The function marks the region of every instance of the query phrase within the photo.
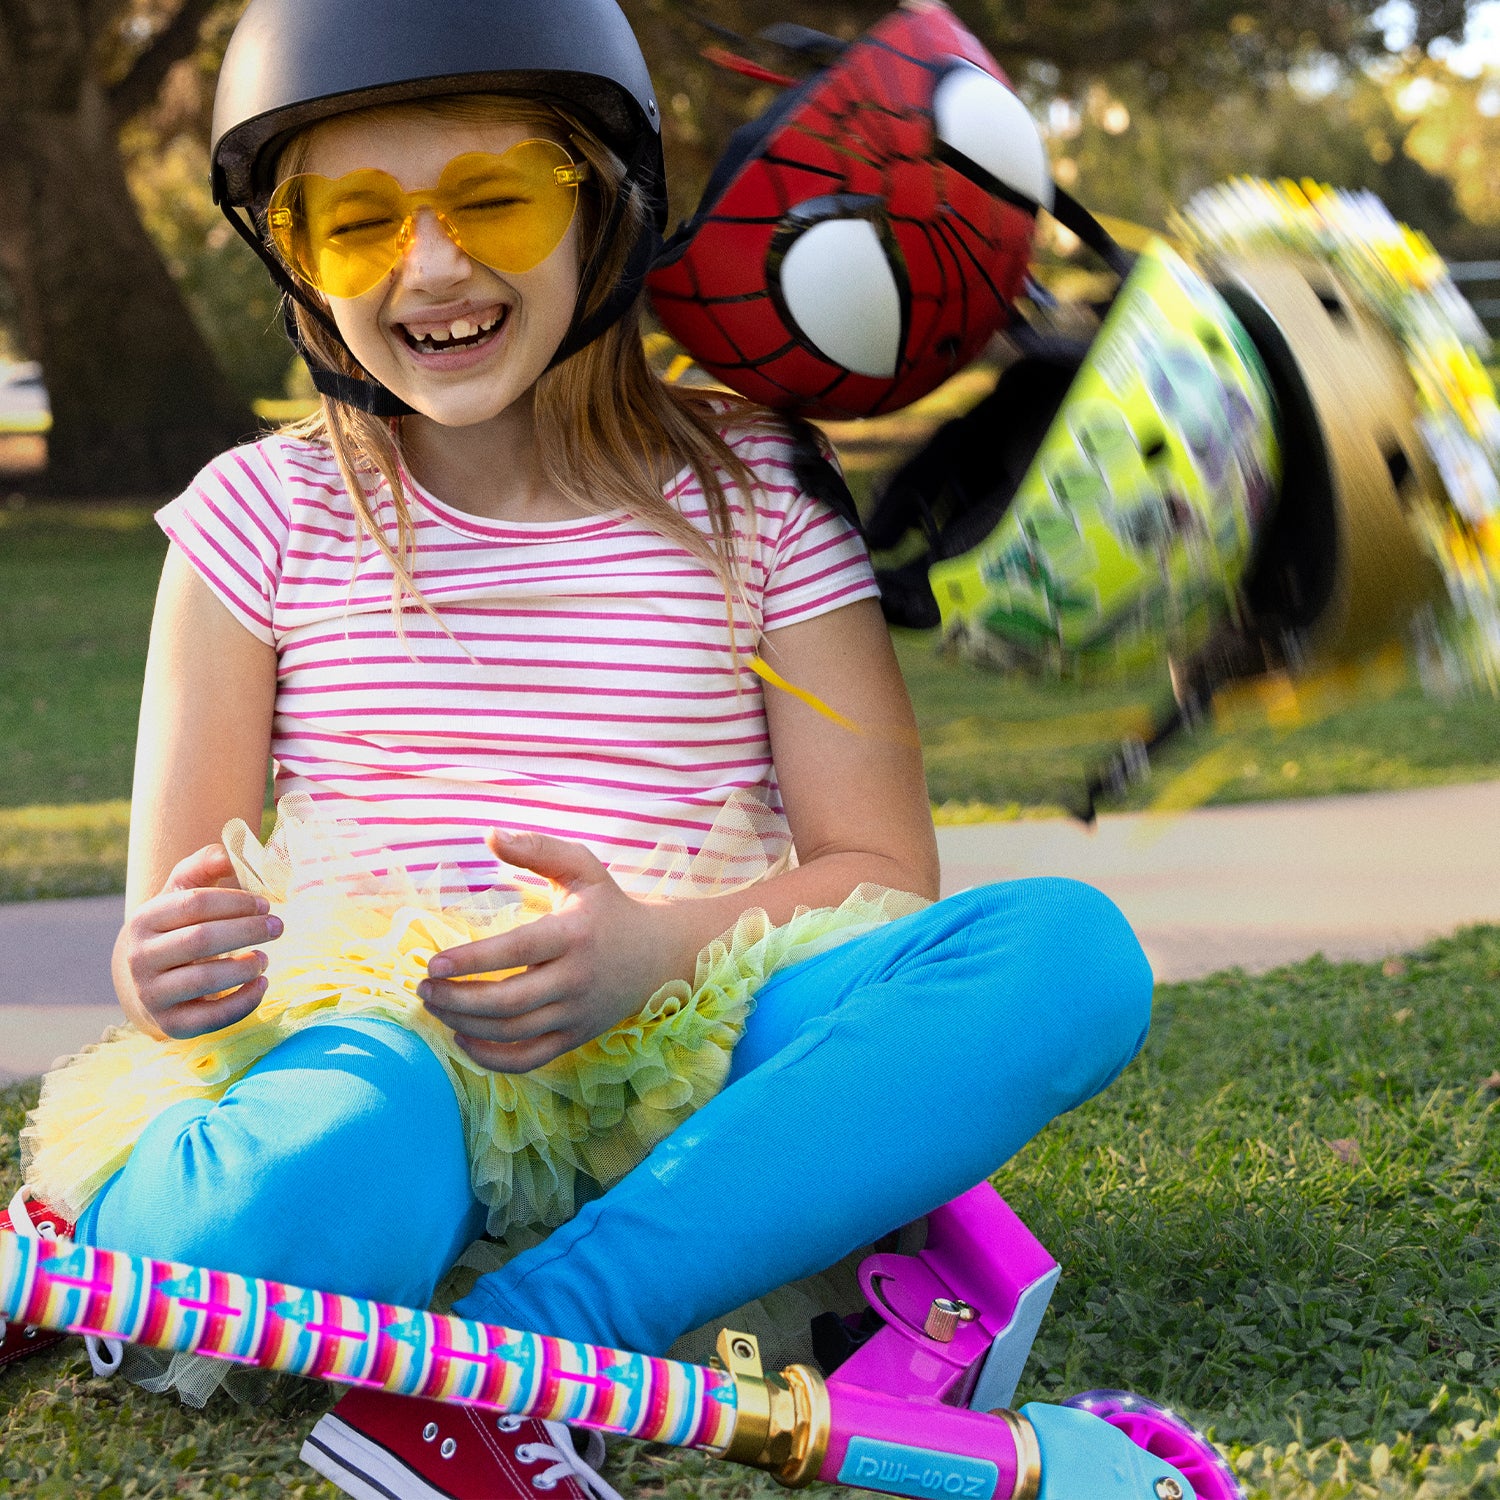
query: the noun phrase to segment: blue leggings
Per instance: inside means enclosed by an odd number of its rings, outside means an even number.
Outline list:
[[[1148,1025],[1152,974],[1126,922],[1105,896],[1077,882],[1042,878],[973,889],[788,968],[763,986],[723,1091],[656,1147],[641,1165],[537,1246],[479,1282],[457,1311],[495,1323],[660,1354],[681,1333],[776,1286],[816,1271],[969,1188],[1012,1155],[1052,1119],[1106,1087],[1140,1048]],[[82,1218],[77,1237],[99,1245],[410,1305],[423,1305],[464,1246],[482,1232],[484,1213],[471,1193],[459,1114],[443,1069],[420,1039],[389,1021],[344,1020],[304,1031],[273,1050],[217,1103],[183,1103],[160,1115]]]

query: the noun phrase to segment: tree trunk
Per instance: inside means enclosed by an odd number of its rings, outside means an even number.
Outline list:
[[[47,470],[32,487],[71,496],[167,493],[182,486],[213,455],[253,432],[256,420],[224,378],[139,217],[124,178],[115,113],[90,63],[89,29],[72,0],[46,0],[44,5],[6,0],[0,12],[11,23],[8,37],[0,37],[0,146],[12,147],[0,183],[8,200],[0,214],[0,262],[12,276],[31,355],[41,361],[54,413]]]

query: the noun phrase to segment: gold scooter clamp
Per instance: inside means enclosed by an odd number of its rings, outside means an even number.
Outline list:
[[[754,1335],[723,1329],[717,1341],[717,1362],[735,1379],[737,1415],[731,1441],[717,1456],[766,1471],[788,1487],[803,1487],[816,1478],[826,1455],[831,1429],[831,1406],[822,1374],[809,1366],[794,1363],[778,1374],[765,1375]]]

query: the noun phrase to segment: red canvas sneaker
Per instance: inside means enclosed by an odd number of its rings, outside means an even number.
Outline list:
[[[356,1500],[544,1500],[622,1500],[594,1469],[603,1460],[604,1444],[597,1433],[580,1434],[588,1445],[580,1455],[567,1424],[501,1414],[354,1387],[316,1425],[301,1449],[301,1459]]]
[[[0,1210],[0,1229],[32,1238],[70,1239],[75,1225],[41,1203],[30,1201],[27,1190],[23,1187],[14,1195],[7,1210]],[[69,1335],[53,1330],[9,1323],[0,1316],[0,1368],[57,1344]]]

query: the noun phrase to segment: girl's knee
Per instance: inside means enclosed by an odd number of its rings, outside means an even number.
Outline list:
[[[125,1169],[107,1186],[86,1220],[93,1241],[110,1248],[390,1301],[423,1302],[448,1264],[482,1223],[475,1219],[461,1117],[447,1078],[426,1047],[364,1028],[325,1027],[302,1033],[264,1060],[216,1103],[196,1101],[164,1111],[142,1135]]]
[[[1140,1049],[1149,1026],[1154,980],[1148,960],[1127,920],[1108,896],[1082,881],[1058,877],[1043,877],[988,886],[964,893],[974,907],[971,951],[987,953],[997,968],[1008,967],[1028,989],[1029,1007],[1040,1020],[1046,1012],[1065,1020],[1070,1042],[1093,1056],[1093,1073],[1104,1072],[1099,1088],[1116,1076]]]

